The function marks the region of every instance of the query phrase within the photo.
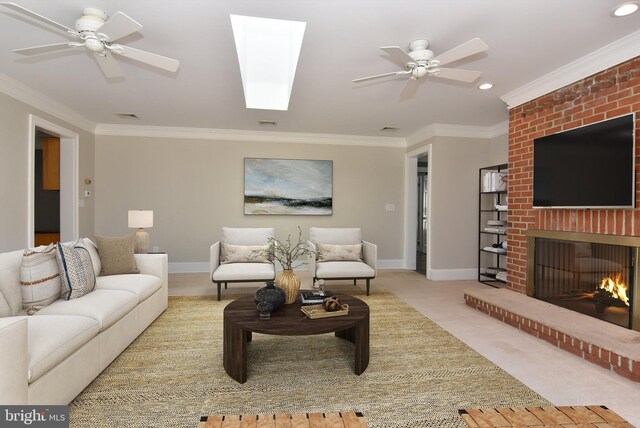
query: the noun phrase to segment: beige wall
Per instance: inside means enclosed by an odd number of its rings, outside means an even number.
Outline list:
[[[96,205],[95,234],[100,235],[120,235],[134,232],[127,228],[127,210],[132,209],[150,209],[154,211],[154,227],[149,230],[151,245],[168,252],[170,263],[207,262],[209,246],[219,238],[220,227],[275,227],[277,236],[284,239],[288,233],[297,234],[297,225],[301,226],[305,240],[310,226],[331,227],[362,227],[364,238],[378,244],[378,258],[384,260],[403,260],[404,149],[351,146],[198,140],[190,139],[96,136],[96,174],[95,187]],[[324,159],[333,161],[333,216],[253,216],[243,214],[243,161],[245,157],[304,159]],[[395,212],[385,211],[385,204],[395,204]]]
[[[0,204],[0,251],[6,251],[24,248],[27,244],[27,203],[28,181],[27,172],[29,121],[29,115],[33,114],[57,125],[79,134],[79,190],[91,189],[83,184],[84,179],[93,177],[94,159],[94,136],[91,134],[4,94],[0,93],[0,193],[2,200]],[[94,212],[93,199],[87,199],[84,207],[79,209],[79,236],[91,235],[93,231]]]
[[[507,139],[506,135],[490,139],[451,137],[434,137],[409,148],[406,152],[414,152],[431,144],[431,156],[429,160],[430,196],[430,276],[434,279],[453,279],[474,278],[478,254],[478,171],[480,167],[506,162],[507,154],[506,146]]]

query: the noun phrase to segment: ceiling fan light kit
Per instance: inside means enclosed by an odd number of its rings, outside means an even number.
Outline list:
[[[475,38],[437,56],[429,48],[429,41],[425,39],[414,40],[409,45],[410,52],[406,52],[398,46],[385,46],[380,49],[404,65],[407,70],[386,73],[354,79],[354,83],[390,76],[408,75],[411,80],[418,80],[429,76],[469,83],[474,82],[481,76],[481,72],[469,70],[442,67],[442,66],[488,50],[488,46],[480,38]]]
[[[124,75],[118,63],[111,54],[119,55],[159,68],[172,72],[176,72],[179,66],[179,61],[174,59],[123,45],[112,43],[118,40],[141,30],[143,26],[122,12],[117,12],[110,17],[103,11],[93,8],[85,8],[81,17],[75,21],[74,30],[68,27],[36,13],[14,3],[0,2],[0,6],[7,8],[21,15],[60,32],[67,37],[81,41],[64,42],[18,49],[12,51],[24,55],[35,55],[84,47],[93,54],[96,61],[106,78],[122,78]]]

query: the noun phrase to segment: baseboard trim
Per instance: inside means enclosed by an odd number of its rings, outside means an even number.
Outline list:
[[[469,269],[430,269],[429,271],[428,278],[435,281],[450,280],[470,280],[477,279],[478,274],[478,270],[474,268]]]
[[[171,263],[168,263],[168,273],[201,273],[210,271],[210,266],[209,262],[175,262]],[[387,259],[383,260],[378,260],[378,269],[404,269],[404,260],[400,259],[395,260],[393,259]],[[296,269],[296,271],[308,271],[309,269],[307,264]]]

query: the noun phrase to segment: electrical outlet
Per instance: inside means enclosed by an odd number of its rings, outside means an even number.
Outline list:
[[[153,246],[153,252],[157,253],[158,251],[159,253],[159,247],[157,246]]]
[[[386,204],[386,211],[395,211],[395,204]]]

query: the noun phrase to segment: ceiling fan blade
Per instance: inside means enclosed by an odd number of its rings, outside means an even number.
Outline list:
[[[8,2],[0,2],[0,6],[3,6],[19,13],[23,15],[45,24],[54,29],[61,31],[67,35],[76,36],[79,34],[76,31],[64,25],[45,17],[23,7],[14,3]]]
[[[415,60],[399,47],[397,46],[389,46],[385,47],[381,47],[380,49],[387,53],[395,58],[403,64],[407,65],[408,64],[416,64]]]
[[[77,43],[77,45],[72,42],[63,42],[65,43],[60,43],[45,45],[31,47],[18,49],[13,50],[13,52],[24,55],[35,55],[52,52],[69,49],[82,45]]]
[[[113,57],[109,51],[105,51],[105,56],[97,55],[93,55],[99,67],[107,79],[120,78],[125,76],[122,70],[118,63]]]
[[[106,41],[111,42],[132,34],[142,29],[142,25],[123,13],[118,11],[107,20],[97,31],[100,34],[106,36]]]
[[[179,62],[178,60],[166,57],[146,51],[141,50],[122,45],[111,45],[111,50],[112,52],[132,59],[138,61],[172,72],[176,72],[179,66]]]
[[[444,68],[438,67],[439,73],[431,75],[435,77],[453,80],[465,82],[470,83],[478,79],[481,75],[481,71],[466,70],[462,69]]]
[[[406,101],[414,97],[417,91],[419,86],[424,79],[419,80],[415,80],[409,79],[400,95],[400,101]]]
[[[391,72],[377,75],[369,76],[352,80],[352,82],[356,83],[364,81],[378,78],[383,77],[397,75],[404,75],[412,73],[409,69],[408,71],[403,71]]]
[[[453,48],[448,51],[433,58],[431,61],[437,61],[439,65],[444,65],[475,54],[488,50],[488,45],[478,38],[475,38],[465,43]]]

